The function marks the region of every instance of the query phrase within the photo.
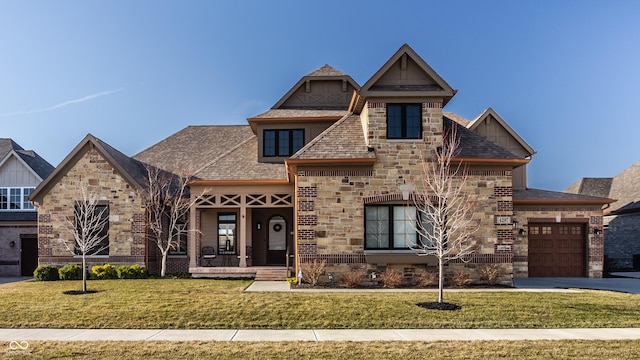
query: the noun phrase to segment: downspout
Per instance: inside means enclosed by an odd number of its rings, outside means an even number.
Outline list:
[[[298,194],[298,178],[297,174],[293,174],[294,178],[294,222],[293,226],[294,232],[294,249],[293,249],[295,265],[295,270],[294,275],[296,278],[300,268],[299,265],[298,242],[298,198],[297,200]],[[287,258],[287,265],[289,261]]]

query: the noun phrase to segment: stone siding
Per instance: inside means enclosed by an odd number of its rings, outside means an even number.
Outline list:
[[[91,265],[109,263],[116,265],[137,263],[144,266],[145,250],[145,211],[135,189],[94,149],[88,149],[60,180],[56,183],[44,197],[39,208],[38,224],[39,230],[38,241],[39,265],[63,265],[70,262],[79,263],[81,259],[72,255],[61,242],[62,238],[73,241],[66,220],[73,217],[75,203],[82,199],[78,188],[82,183],[87,184],[87,192],[96,194],[99,200],[107,202],[109,207],[109,256],[91,256],[89,260]]]
[[[334,168],[326,169],[299,167],[297,175],[298,213],[298,255],[301,262],[323,259],[330,265],[328,272],[337,273],[345,272],[354,268],[367,269],[371,271],[380,270],[376,264],[367,264],[364,246],[365,241],[364,216],[365,203],[403,203],[400,185],[416,183],[423,176],[421,152],[429,155],[430,150],[442,144],[442,119],[441,102],[436,101],[423,104],[423,140],[386,140],[386,104],[382,102],[368,103],[361,116],[367,115],[367,141],[369,146],[374,148],[377,160],[373,167],[352,168],[348,170],[338,171]],[[471,265],[459,264],[450,268],[464,267],[476,279],[473,263],[499,263],[503,265],[507,274],[511,272],[512,248],[514,239],[511,220],[513,214],[511,168],[477,169],[470,168],[466,191],[474,193],[477,201],[474,217],[480,223],[479,230],[474,235],[480,242],[477,256],[472,259]],[[400,269],[424,269],[425,264],[388,264],[388,266]],[[497,223],[496,217],[508,217],[508,224]],[[498,245],[508,244],[507,248]]]

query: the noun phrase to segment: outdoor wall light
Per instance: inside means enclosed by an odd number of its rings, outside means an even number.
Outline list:
[[[9,243],[11,248],[14,248],[16,244],[15,241],[10,241],[10,243]]]
[[[526,235],[526,233],[525,229],[521,228],[518,232],[519,236],[523,236],[522,237]]]
[[[593,234],[598,235],[600,235],[602,232],[603,231],[598,228],[594,228],[593,230]]]
[[[512,222],[512,228],[515,229],[517,228],[518,222],[518,221],[514,219]]]

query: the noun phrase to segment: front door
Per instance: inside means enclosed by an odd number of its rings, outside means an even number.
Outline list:
[[[287,238],[287,224],[285,219],[281,216],[272,216],[268,222],[267,243],[268,243],[267,250],[267,263],[270,265],[285,265]]]
[[[38,258],[38,254],[37,235],[23,235],[21,238],[21,252],[20,256],[21,268],[21,276],[33,276],[33,273],[37,266]]]

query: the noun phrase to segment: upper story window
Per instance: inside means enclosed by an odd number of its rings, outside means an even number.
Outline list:
[[[387,139],[418,139],[422,138],[422,123],[421,104],[395,104],[387,103]]]
[[[4,188],[0,188],[0,210],[33,210],[34,208],[28,198],[30,194],[34,189],[30,187],[28,188],[12,187],[10,188],[6,187]]]
[[[304,146],[304,129],[274,129],[272,130],[264,130],[263,137],[263,156],[267,157],[290,156],[292,155]]]

